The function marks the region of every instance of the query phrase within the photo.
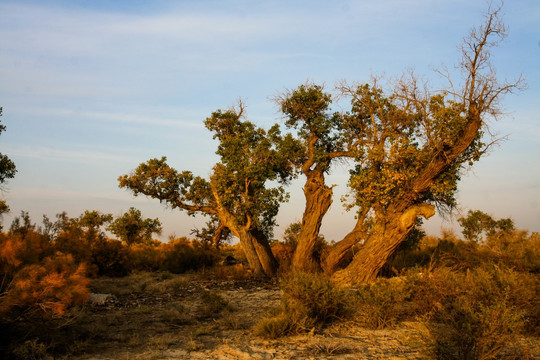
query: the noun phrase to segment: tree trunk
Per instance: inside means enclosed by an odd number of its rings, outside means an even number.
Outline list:
[[[339,269],[347,266],[352,258],[352,254],[350,254],[353,247],[364,239],[366,235],[362,228],[359,228],[358,223],[357,226],[340,241],[331,247],[322,265],[324,272],[329,275],[333,274]]]
[[[297,240],[297,244],[292,263],[293,267],[298,270],[309,271],[313,271],[319,269],[320,265],[314,260],[313,255],[314,249],[320,230],[322,220],[332,203],[333,189],[325,185],[324,173],[319,170],[312,170],[307,175],[307,180],[303,190],[305,195],[306,201],[305,209],[303,215],[301,229]]]
[[[422,216],[427,219],[435,214],[435,209],[433,205],[423,203],[423,204],[412,205],[402,212],[390,212],[384,216],[380,216],[377,220],[366,241],[347,268],[335,272],[332,278],[335,282],[350,286],[374,281],[379,272],[389,258],[414,226],[418,217]]]
[[[267,238],[261,231],[257,230],[253,230],[249,232],[253,237],[253,241],[257,254],[265,275],[267,276],[271,276],[275,275],[278,267],[278,263],[275,258],[273,254]]]
[[[249,265],[252,271],[254,276],[259,277],[266,275],[265,270],[262,263],[260,259],[255,245],[257,242],[253,235],[249,231],[245,229],[239,229],[234,231],[235,235],[239,238],[241,245]]]

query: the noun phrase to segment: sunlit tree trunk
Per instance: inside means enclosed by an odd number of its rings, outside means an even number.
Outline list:
[[[401,213],[390,213],[377,219],[368,237],[360,250],[355,255],[351,263],[344,269],[336,271],[331,278],[337,282],[349,286],[373,281],[390,256],[394,253],[397,248],[405,239],[410,231],[417,224],[417,218],[421,216],[427,219],[435,214],[435,209],[433,205],[427,204],[420,204],[411,206]]]
[[[347,261],[352,259],[351,251],[354,246],[360,243],[365,239],[366,233],[361,221],[358,221],[354,229],[349,233],[340,241],[333,245],[329,250],[323,262],[322,267],[325,273],[330,275],[334,273],[339,269],[348,265]]]
[[[314,249],[320,230],[323,218],[331,205],[333,193],[332,188],[325,185],[324,173],[319,170],[309,171],[307,180],[303,190],[306,198],[306,206],[303,214],[301,230],[298,236],[298,241],[293,260],[293,267],[298,270],[309,271],[313,271],[320,268],[320,264],[316,263],[313,257]]]
[[[254,245],[260,263],[266,276],[272,276],[277,272],[278,264],[273,254],[268,240],[265,234],[257,230],[253,230],[249,232],[252,236]]]

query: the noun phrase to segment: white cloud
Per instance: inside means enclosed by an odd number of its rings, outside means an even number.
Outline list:
[[[95,151],[81,150],[66,150],[42,146],[22,145],[8,144],[3,147],[3,151],[4,151],[14,157],[18,156],[21,157],[48,160],[55,160],[68,161],[80,163],[120,162],[123,163],[136,163],[138,159],[120,155]]]

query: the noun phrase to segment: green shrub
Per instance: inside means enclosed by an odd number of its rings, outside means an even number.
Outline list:
[[[417,309],[424,307],[428,326],[435,340],[437,356],[443,359],[492,359],[501,357],[504,352],[510,358],[519,358],[520,349],[516,340],[518,335],[530,331],[537,326],[539,285],[537,279],[531,275],[493,266],[485,266],[463,273],[437,269],[430,278],[415,282],[417,289],[413,299]],[[509,347],[514,349],[508,354]]]

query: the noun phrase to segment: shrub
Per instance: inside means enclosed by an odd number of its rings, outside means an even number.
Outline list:
[[[282,243],[283,242],[275,242],[271,247],[272,252],[274,256],[278,262],[281,270],[285,271],[289,269],[292,262],[292,259],[294,255],[295,247],[294,245]]]
[[[85,276],[86,270],[84,264],[75,264],[72,256],[58,253],[53,257],[49,257],[44,260],[43,265],[34,264],[26,266],[16,273],[6,292],[0,307],[0,313],[12,312],[10,314],[39,315],[43,314],[62,315],[71,305],[80,305],[84,303],[89,294],[88,286],[89,281]]]
[[[189,270],[196,270],[213,265],[217,257],[216,251],[204,246],[197,241],[190,241],[185,238],[181,238],[162,245],[164,256],[162,265],[162,269],[176,274],[183,273]]]
[[[260,336],[273,338],[321,327],[337,319],[341,319],[349,314],[350,302],[347,291],[331,283],[327,277],[321,274],[291,273],[283,278],[281,285],[284,294],[280,310],[260,320],[255,326],[255,333]]]
[[[102,275],[116,277],[124,276],[128,274],[130,269],[129,258],[129,251],[127,247],[118,240],[104,239],[97,239],[92,247],[91,260],[92,264],[96,266],[99,275]]]
[[[425,277],[415,283],[417,290],[412,298],[418,314],[422,308],[430,329],[434,338],[438,357],[446,359],[490,359],[497,358],[511,347],[515,348],[507,355],[511,358],[521,351],[518,346],[517,335],[537,327],[539,285],[534,276],[494,266],[486,265],[466,273],[437,269],[433,273],[431,277]]]
[[[130,261],[130,269],[138,271],[155,271],[159,270],[164,259],[164,254],[160,245],[154,244],[133,244],[130,249],[129,253]]]
[[[398,278],[393,279],[380,279],[375,283],[362,286],[357,291],[354,298],[356,311],[355,318],[356,322],[367,328],[374,329],[380,329],[393,326],[410,316],[410,310],[407,301],[410,295],[405,282]]]
[[[205,318],[214,316],[225,310],[231,310],[231,307],[229,303],[222,295],[217,292],[204,290],[201,295],[201,301],[202,303],[200,309],[200,317]]]

